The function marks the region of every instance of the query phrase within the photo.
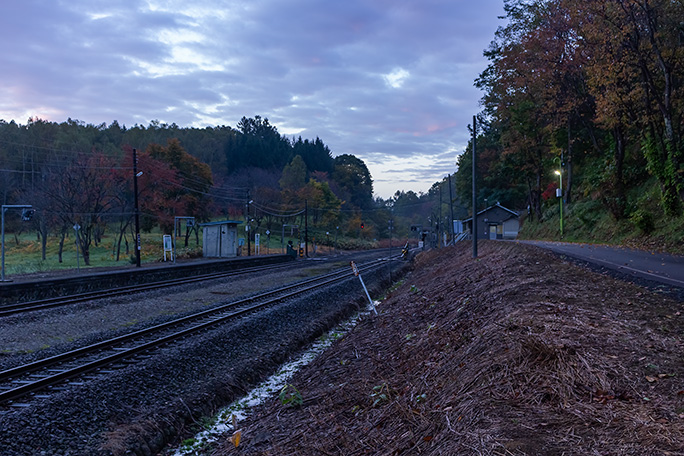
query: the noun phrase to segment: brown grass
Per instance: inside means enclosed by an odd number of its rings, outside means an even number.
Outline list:
[[[581,269],[535,248],[515,244],[485,243],[477,260],[473,260],[466,245],[429,252],[417,257],[414,274],[379,307],[380,316],[367,318],[343,339],[291,381],[306,399],[302,408],[286,408],[274,399],[241,424],[244,439],[237,450],[226,443],[214,453],[218,455],[404,455],[669,455],[684,454],[684,377],[681,303],[638,287]],[[378,401],[380,391],[386,398]]]

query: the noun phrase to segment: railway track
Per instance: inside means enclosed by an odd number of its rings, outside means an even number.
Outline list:
[[[255,312],[277,304],[288,299],[349,279],[351,275],[349,268],[342,268],[335,271],[248,298],[223,304],[213,308],[141,330],[0,372],[0,410],[6,411],[13,407],[22,407],[29,406],[32,399],[38,398],[75,384],[80,384],[91,378],[107,374],[141,357],[150,355],[154,350],[179,340],[227,323],[247,314]],[[381,267],[386,263],[386,259],[378,259],[359,266],[361,272]]]
[[[71,295],[4,305],[0,306],[0,317],[4,317],[29,312],[64,306],[83,302],[159,289],[226,278],[245,274],[265,272],[288,268],[293,268],[291,263],[252,267],[229,271],[199,275],[185,278],[160,281],[151,283],[134,285]]]

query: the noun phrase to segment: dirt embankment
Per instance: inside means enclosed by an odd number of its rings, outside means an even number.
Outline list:
[[[380,316],[369,317],[291,381],[304,398],[302,406],[284,406],[277,398],[254,411],[252,416],[240,424],[242,440],[236,449],[227,436],[215,455],[487,455],[684,455],[684,354],[682,303],[640,287],[583,269],[537,248],[510,243],[482,243],[477,261],[472,259],[468,244],[429,252],[418,256],[413,274],[379,306]]]

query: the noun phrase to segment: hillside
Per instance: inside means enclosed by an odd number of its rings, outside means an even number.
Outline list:
[[[648,196],[641,199],[648,200],[650,204],[634,210],[632,215],[618,220],[610,212],[601,201],[588,197],[566,204],[564,208],[564,241],[573,242],[620,245],[646,250],[684,254],[684,216],[670,217],[665,215],[658,203],[658,192],[657,185],[652,182],[636,186],[631,192]],[[522,219],[522,226],[518,239],[541,240],[560,240],[559,221],[559,210],[557,201],[546,202],[543,221],[533,220],[524,215]]]
[[[681,303],[666,295],[588,271],[541,250],[513,243],[483,242],[478,260],[473,260],[466,244],[417,255],[414,272],[379,305],[379,317],[370,316],[290,382],[302,393],[302,406],[286,407],[275,397],[240,424],[242,439],[237,450],[227,437],[213,455],[309,455],[313,454],[534,455],[665,455],[684,454],[684,368],[682,364]]]

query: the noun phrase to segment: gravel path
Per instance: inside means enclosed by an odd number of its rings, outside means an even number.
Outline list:
[[[287,303],[258,316],[248,316],[231,325],[212,330],[201,336],[159,350],[145,362],[134,364],[110,374],[35,401],[29,407],[0,416],[0,455],[117,455],[122,454],[153,455],[180,437],[192,434],[196,429],[195,423],[243,394],[291,356],[340,321],[353,313],[366,298],[358,282],[350,274],[350,279],[340,285]],[[322,273],[349,264],[347,258],[337,263],[310,262],[310,268],[219,282],[197,288],[186,286],[171,290],[84,304],[6,319],[0,322],[0,342],[3,352],[0,363],[2,369],[164,321],[172,317],[206,308],[215,304]],[[377,273],[364,273],[364,280],[374,296],[378,296],[388,284],[387,268]],[[407,263],[398,263],[393,272],[395,279],[399,274],[398,268],[407,269]]]

